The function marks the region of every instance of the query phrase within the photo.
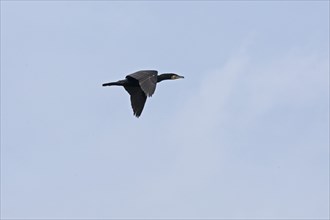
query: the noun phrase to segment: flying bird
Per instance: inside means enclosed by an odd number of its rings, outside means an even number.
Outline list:
[[[131,105],[135,116],[138,117],[140,116],[143,110],[147,97],[151,97],[154,93],[156,88],[156,84],[164,80],[173,80],[183,78],[185,78],[174,73],[166,73],[158,75],[158,72],[155,70],[141,70],[126,76],[125,80],[120,80],[116,82],[103,83],[103,86],[123,86],[130,96]]]

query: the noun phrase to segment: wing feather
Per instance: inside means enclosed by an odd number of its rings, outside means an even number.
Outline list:
[[[141,88],[145,95],[149,97],[153,95],[155,91],[157,82],[157,76],[158,72],[155,70],[143,70],[131,74],[125,77],[128,79],[132,79],[132,78],[138,81]]]
[[[143,110],[147,97],[140,87],[136,86],[124,86],[125,90],[130,94],[131,107],[132,105],[133,112],[136,117],[139,117],[141,114]]]

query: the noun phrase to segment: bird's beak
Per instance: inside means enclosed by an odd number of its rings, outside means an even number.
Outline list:
[[[184,78],[184,76],[178,76],[178,78]]]

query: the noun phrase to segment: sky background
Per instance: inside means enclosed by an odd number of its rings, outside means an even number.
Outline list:
[[[104,219],[117,218],[144,218],[293,219],[329,219],[329,1],[156,1],[96,1],[1,1],[1,218],[47,219],[94,218]],[[165,81],[159,84],[153,97],[149,99],[139,120],[133,116],[127,91],[119,87],[101,87],[102,83],[123,79],[126,75],[141,69],[155,69],[161,72],[174,72],[184,76],[185,80]]]

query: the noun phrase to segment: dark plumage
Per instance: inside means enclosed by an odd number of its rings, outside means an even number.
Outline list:
[[[135,116],[138,117],[140,116],[144,107],[147,97],[151,97],[154,93],[156,88],[156,84],[164,80],[170,80],[179,79],[185,77],[172,73],[166,73],[159,75],[156,70],[141,70],[126,76],[125,80],[120,80],[116,82],[112,82],[103,84],[103,86],[113,86],[111,85],[119,86],[123,86],[130,95],[131,105]]]

